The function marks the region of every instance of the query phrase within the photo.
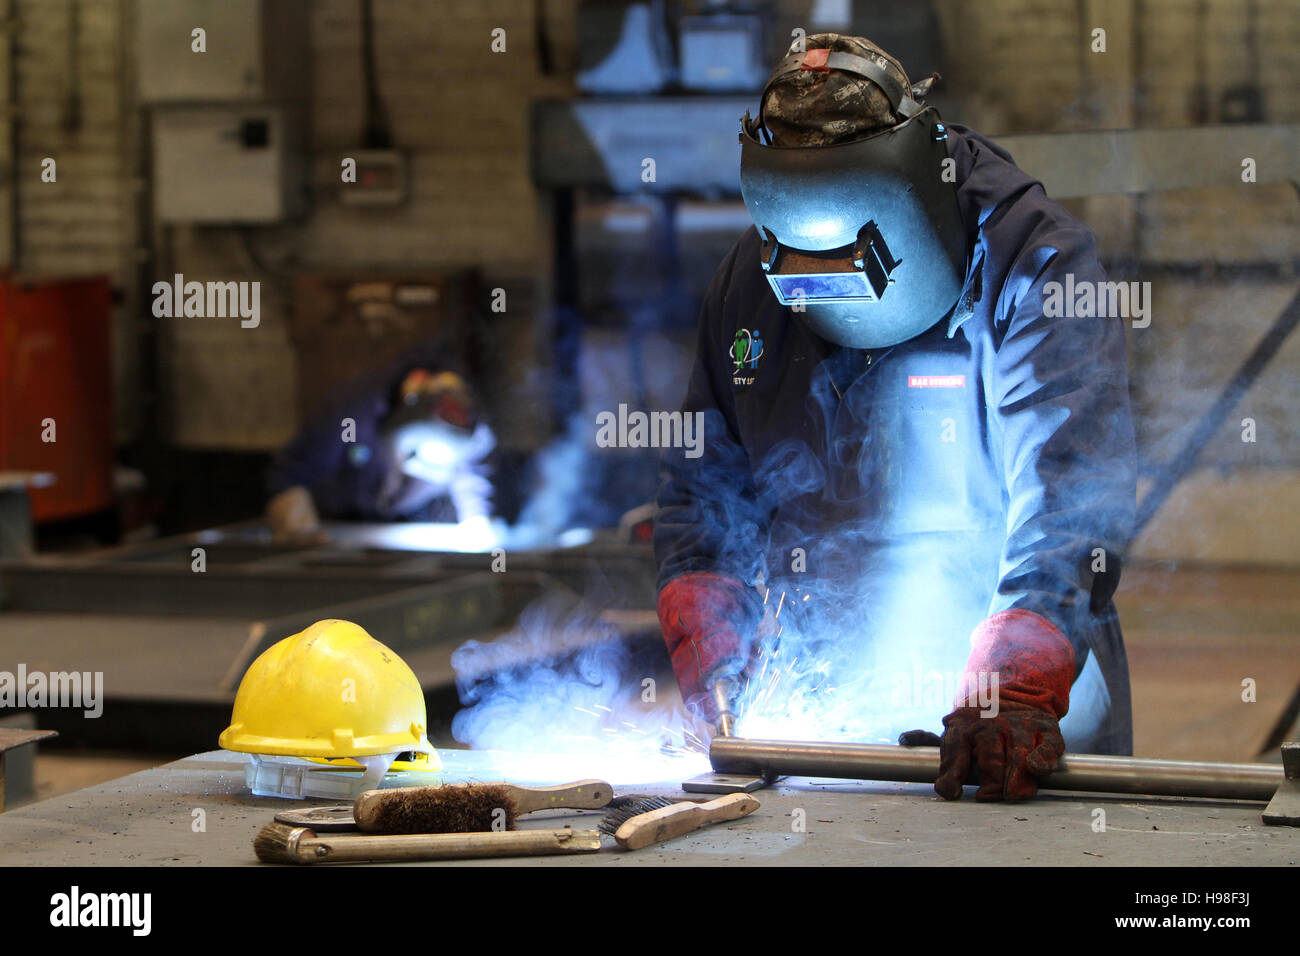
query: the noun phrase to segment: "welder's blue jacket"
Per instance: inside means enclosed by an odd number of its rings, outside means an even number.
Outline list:
[[[717,271],[702,307],[696,360],[683,410],[702,414],[703,454],[665,453],[655,538],[660,584],[693,571],[715,571],[755,585],[755,601],[783,592],[808,609],[803,628],[817,638],[801,652],[844,659],[850,645],[855,666],[888,671],[916,690],[929,674],[960,674],[970,650],[968,634],[985,616],[1014,607],[1032,610],[1052,621],[1074,644],[1077,673],[1062,731],[1073,752],[1131,753],[1131,710],[1126,655],[1111,598],[1135,516],[1135,451],[1128,396],[1123,318],[1049,318],[1042,307],[1047,283],[1105,281],[1091,232],[1059,206],[996,145],[965,127],[949,125],[948,150],[956,165],[958,200],[973,252],[965,292],[953,316],[909,341],[874,353],[838,348],[815,336],[772,293],[759,265],[759,240],[753,227],[743,235]],[[924,726],[935,730],[952,701],[905,694],[890,732]]]

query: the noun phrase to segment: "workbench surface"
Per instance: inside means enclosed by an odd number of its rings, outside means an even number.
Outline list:
[[[927,785],[788,779],[755,794],[763,806],[746,819],[701,830],[659,846],[627,853],[611,842],[598,854],[506,860],[457,861],[455,865],[891,865],[1122,865],[1203,866],[1295,865],[1300,859],[1300,829],[1262,825],[1261,804],[1051,793],[1021,804],[976,804],[971,787],[961,802],[942,802]],[[242,755],[216,750],[0,814],[0,865],[138,865],[143,866],[258,865],[252,849],[253,836],[278,810],[329,801],[292,801],[252,796],[245,786]],[[524,779],[506,770],[518,761],[507,754],[443,750],[446,781]],[[594,828],[597,813],[548,811],[521,818],[521,826]],[[684,796],[675,783],[622,785],[615,779],[616,792]],[[1105,810],[1105,832],[1094,831],[1098,808]],[[598,760],[584,776],[599,777]]]

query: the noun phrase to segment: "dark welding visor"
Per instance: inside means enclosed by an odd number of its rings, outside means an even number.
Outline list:
[[[824,252],[814,252],[785,248],[765,229],[762,236],[761,259],[768,281],[777,297],[785,305],[813,302],[876,302],[883,296],[891,280],[889,275],[897,265],[872,222],[863,226],[855,243]]]

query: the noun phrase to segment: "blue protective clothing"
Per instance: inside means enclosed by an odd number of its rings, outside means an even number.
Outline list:
[[[798,609],[787,630],[798,630],[805,662],[821,655],[840,670],[841,697],[869,671],[913,687],[962,671],[974,625],[995,612],[1020,607],[1044,615],[1068,636],[1076,652],[1076,681],[1062,729],[1071,750],[1131,754],[1131,711],[1126,657],[1112,598],[1134,519],[1136,469],[1122,317],[1053,316],[1044,303],[1051,282],[1073,291],[1105,281],[1093,236],[992,142],[960,125],[950,125],[948,145],[972,255],[963,297],[952,315],[913,339],[876,352],[841,349],[817,337],[775,299],[760,268],[758,233],[748,229],[719,267],[702,306],[696,360],[682,412],[700,414],[705,446],[695,457],[673,448],[664,454],[655,541],[660,586],[682,574],[707,569],[753,584],[756,603],[783,591]],[[877,686],[861,703],[882,702],[881,737],[913,727],[937,728],[950,703],[906,693],[904,704],[889,709]]]

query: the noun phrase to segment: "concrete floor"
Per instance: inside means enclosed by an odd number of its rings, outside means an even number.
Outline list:
[[[1260,804],[1144,799],[1049,793],[1022,804],[977,804],[970,796],[954,804],[939,800],[927,785],[832,783],[792,779],[755,795],[763,805],[749,817],[689,834],[670,843],[634,852],[620,850],[608,839],[602,852],[580,856],[512,859],[511,865],[976,865],[1183,866],[1297,865],[1300,861],[1300,829],[1261,825]],[[216,750],[0,815],[0,866],[68,865],[193,866],[256,864],[252,838],[280,810],[299,802],[251,796],[244,785],[243,756]],[[519,778],[512,768],[538,765],[539,757],[445,750],[446,782]],[[522,818],[521,826],[594,828],[597,813],[550,811]],[[683,797],[674,781],[632,787],[631,792]],[[1099,808],[1105,811],[1105,832],[1093,830]],[[459,865],[493,865],[494,861],[466,861]],[[194,820],[202,818],[205,827],[197,833]]]

